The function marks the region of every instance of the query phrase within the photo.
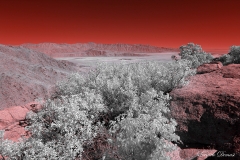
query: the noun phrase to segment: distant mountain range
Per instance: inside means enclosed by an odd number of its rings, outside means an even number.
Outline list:
[[[77,56],[75,57],[82,56],[122,56],[122,55],[126,56],[130,56],[139,55],[136,53],[149,53],[174,52],[178,52],[179,50],[180,49],[173,48],[159,47],[147,45],[137,44],[98,44],[94,43],[90,42],[92,43],[87,43],[65,44],[49,43],[29,44],[31,43],[19,45],[21,46],[35,51],[36,51],[44,53],[52,57],[69,57]]]

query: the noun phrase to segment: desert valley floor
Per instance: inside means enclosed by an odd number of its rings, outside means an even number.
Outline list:
[[[148,61],[158,61],[164,63],[171,61],[172,61],[171,57],[172,55],[176,55],[179,53],[177,52],[165,52],[163,53],[138,53],[143,55],[141,56],[123,56],[105,57],[100,57],[96,56],[88,57],[68,57],[54,58],[57,60],[66,60],[74,63],[80,67],[81,67],[81,70],[84,71],[88,70],[93,67],[94,67],[99,63],[107,63],[111,64],[124,63],[134,63]]]

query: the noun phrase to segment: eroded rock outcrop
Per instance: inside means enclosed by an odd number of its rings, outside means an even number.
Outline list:
[[[42,105],[40,103],[32,102],[22,106],[13,106],[3,110],[0,110],[0,130],[4,130],[4,139],[7,139],[16,142],[20,140],[20,138],[28,138],[30,135],[30,133],[24,129],[28,125],[26,120],[26,116],[29,111],[38,112],[42,107]]]
[[[178,123],[177,132],[184,144],[183,148],[187,148],[187,146],[191,148],[214,148],[218,150],[226,151],[232,153],[240,153],[240,72],[240,64],[232,64],[219,68],[215,67],[215,71],[207,72],[203,74],[198,74],[190,78],[190,83],[186,86],[182,88],[173,90],[170,94],[173,98],[171,102],[171,113]],[[205,68],[206,64],[201,67]]]

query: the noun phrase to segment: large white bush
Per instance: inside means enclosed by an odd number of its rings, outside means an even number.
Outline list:
[[[136,159],[141,160],[154,159],[167,159],[165,153],[170,150],[174,149],[174,145],[169,145],[169,141],[178,141],[179,137],[175,133],[176,122],[171,118],[169,108],[169,100],[171,99],[168,94],[172,89],[185,85],[189,76],[195,74],[195,70],[191,69],[191,63],[187,60],[178,60],[180,61],[163,64],[159,62],[148,62],[132,64],[122,64],[118,65],[100,64],[86,75],[74,74],[65,81],[57,83],[56,91],[51,100],[47,101],[44,108],[38,113],[29,113],[27,118],[29,123],[28,129],[32,134],[31,138],[18,143],[11,143],[5,140],[1,140],[0,153],[12,159],[98,159],[104,157],[107,159]]]

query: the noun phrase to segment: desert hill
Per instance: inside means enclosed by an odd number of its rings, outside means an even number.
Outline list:
[[[0,106],[0,110],[12,106],[18,105],[22,105],[30,102],[37,98],[44,98],[47,94],[49,90],[56,82],[64,77],[73,71],[77,71],[77,67],[72,63],[65,61],[58,61],[42,53],[31,50],[27,48],[21,46],[15,47],[3,45],[0,45]]]
[[[52,57],[66,57],[91,56],[95,56],[99,54],[99,56],[115,56],[120,55],[135,56],[133,55],[140,56],[136,53],[154,53],[165,52],[178,51],[178,49],[171,48],[157,47],[148,45],[134,44],[135,45],[127,44],[106,44],[86,43],[66,44],[46,43],[41,43],[39,44],[23,44],[20,46],[36,51],[44,53]]]

